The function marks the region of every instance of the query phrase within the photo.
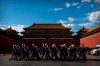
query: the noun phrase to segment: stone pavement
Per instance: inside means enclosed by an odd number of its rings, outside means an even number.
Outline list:
[[[0,66],[100,66],[100,56],[97,56],[87,55],[88,59],[88,61],[49,61],[51,60],[47,61],[13,61],[15,60],[11,61],[7,60],[11,57],[11,54],[7,54],[7,55],[0,54]]]

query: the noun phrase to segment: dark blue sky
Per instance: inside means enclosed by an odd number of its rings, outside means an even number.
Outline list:
[[[48,24],[49,22],[49,24],[53,23],[55,24],[59,22],[62,22],[60,23],[67,25],[64,27],[69,26],[67,27],[71,26],[73,29],[71,30],[76,31],[83,27],[84,26],[88,28],[91,28],[96,26],[100,24],[100,21],[98,21],[100,17],[100,1],[98,0],[97,1],[91,0],[0,0],[0,24],[2,28],[7,28],[9,26],[14,26],[18,25],[29,26],[33,24],[34,22],[37,23],[44,23]],[[92,17],[93,17],[96,16],[97,14],[97,17],[93,19]],[[93,16],[92,15],[93,13]]]

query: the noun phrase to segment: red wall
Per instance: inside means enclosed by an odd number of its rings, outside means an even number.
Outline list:
[[[100,44],[100,32],[95,34],[94,34],[80,39],[80,43],[83,44],[85,44],[86,47],[93,48],[98,44]]]
[[[46,43],[50,46],[54,43],[58,46],[62,44],[66,43],[67,47],[68,46],[72,44],[76,44],[74,45],[79,46],[80,42],[80,40],[70,39],[56,40],[42,39],[41,41],[40,39],[38,40],[34,39],[36,40],[32,39],[28,40],[30,39],[24,40],[18,40],[12,39],[8,37],[4,36],[0,36],[0,49],[12,49],[12,45],[14,44],[18,44],[21,45],[23,43],[27,44],[30,48],[32,44],[33,43],[39,46],[42,46],[43,43]]]
[[[13,43],[14,43],[14,40],[8,37],[2,36],[0,36],[0,48],[11,48]]]
[[[28,40],[30,39],[24,40],[26,39],[22,40],[22,43],[24,43],[28,45],[29,46],[31,46],[32,42],[33,43],[39,46],[42,46],[43,43],[46,43],[50,46],[55,43],[58,47],[60,45],[66,43],[67,47],[68,46],[72,44],[76,44],[74,45],[79,46],[80,42],[80,40],[70,39],[68,39],[64,40],[66,39],[60,40],[33,40],[35,39],[31,40],[33,39]]]

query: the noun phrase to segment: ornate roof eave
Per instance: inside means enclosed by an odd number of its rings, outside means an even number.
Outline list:
[[[23,34],[73,34],[73,32],[66,32],[68,33],[64,32],[65,33],[57,32],[54,33],[50,32],[46,32],[40,33],[42,32],[37,33],[27,32],[20,32]]]
[[[82,32],[86,32],[90,29],[88,29],[83,26],[84,27],[77,32],[78,33]]]
[[[64,29],[64,30],[67,29],[68,30],[69,29],[70,30],[71,28],[69,27],[66,28],[66,27],[63,26],[61,24],[32,24],[31,26],[27,27],[26,28],[23,28],[24,30],[31,30],[31,29],[33,30],[34,29],[38,30],[39,29],[39,30],[42,30],[42,29],[51,29],[52,30],[52,29]],[[54,28],[51,28],[51,27],[49,28],[47,27],[47,28],[45,27],[44,28],[41,28],[41,25],[44,25],[45,26],[48,25],[49,26],[49,25],[58,25],[58,27],[61,27],[61,28],[56,28],[54,27]],[[38,27],[36,27],[38,25]],[[39,25],[40,25],[40,28]],[[61,25],[61,26],[60,25]],[[34,26],[35,26],[35,27]],[[43,27],[43,26],[42,27]],[[34,28],[33,28],[34,27]]]
[[[15,29],[14,31],[10,25],[10,28],[9,28],[3,31],[12,32],[18,33]]]
[[[15,39],[15,37],[19,36],[17,35],[14,36],[8,32],[4,30],[0,29],[0,33],[5,36],[10,38]]]
[[[89,33],[94,31],[98,29],[100,29],[100,26],[96,26],[96,27],[87,31],[86,33]]]

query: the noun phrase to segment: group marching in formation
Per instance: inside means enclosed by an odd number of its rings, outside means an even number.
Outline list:
[[[82,44],[78,47],[77,47],[73,44],[68,47],[67,48],[66,44],[63,44],[58,47],[57,48],[56,44],[52,44],[52,46],[48,46],[48,44],[47,43],[43,43],[41,47],[39,47],[33,43],[30,49],[29,48],[26,44],[22,44],[22,46],[15,44],[13,44],[12,53],[12,55],[10,59],[8,60],[87,60],[86,55],[86,47],[85,49],[84,44]]]

